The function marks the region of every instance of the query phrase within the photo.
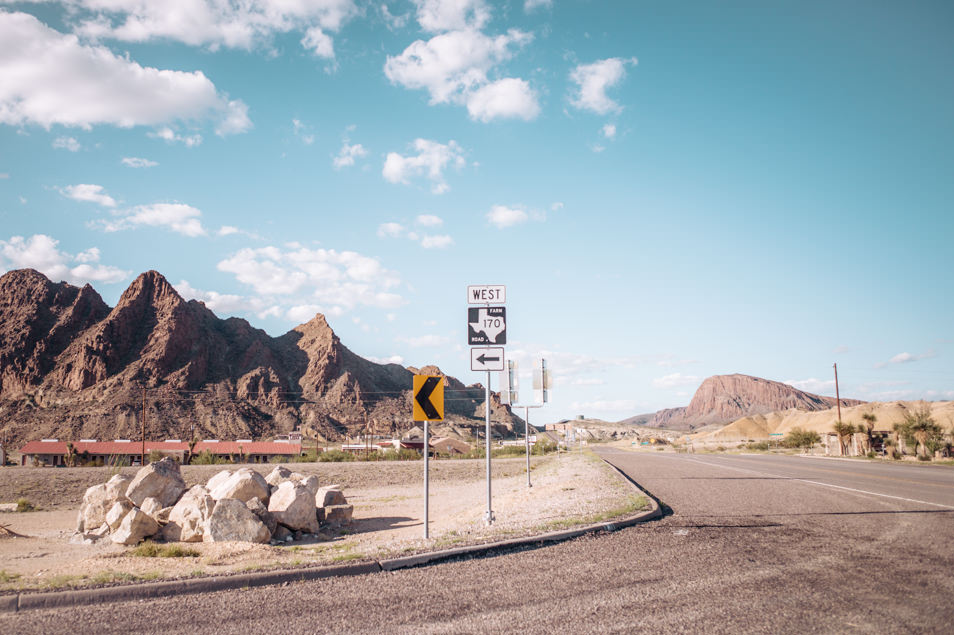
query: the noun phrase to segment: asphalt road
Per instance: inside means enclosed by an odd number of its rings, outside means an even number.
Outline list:
[[[603,448],[600,452],[670,509],[663,519],[613,533],[585,537],[552,546],[389,573],[113,605],[0,615],[0,632],[130,632],[297,633],[564,632],[623,633],[644,631],[734,633],[743,632],[952,632],[954,628],[954,469],[939,467],[906,466],[790,457],[631,453]]]

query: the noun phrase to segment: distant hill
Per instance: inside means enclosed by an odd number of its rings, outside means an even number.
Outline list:
[[[796,427],[822,434],[832,432],[832,426],[838,416],[833,408],[826,410],[809,412],[793,409],[743,417],[716,429],[693,434],[692,438],[697,441],[725,442],[770,439],[772,434],[786,434]],[[843,421],[857,425],[862,423],[862,414],[873,414],[876,418],[874,431],[891,432],[893,425],[904,421],[905,416],[923,407],[927,408],[936,422],[945,430],[954,429],[954,402],[911,402],[898,401],[894,402],[869,402],[849,407],[843,407],[841,413]]]
[[[0,430],[12,443],[41,438],[139,438],[144,396],[148,438],[261,438],[299,428],[320,440],[335,440],[367,430],[388,435],[412,427],[410,391],[413,373],[442,374],[438,368],[411,369],[395,364],[379,365],[357,355],[344,346],[321,314],[277,338],[238,318],[218,319],[201,301],[185,301],[159,272],[149,271],[132,282],[112,309],[89,284],[80,289],[64,282],[54,283],[35,270],[16,270],[0,276]],[[479,384],[468,386],[447,376],[444,433],[462,435],[483,424],[484,390]],[[520,420],[492,392],[491,405],[495,433],[509,435]]]
[[[644,425],[651,427],[688,431],[707,425],[728,423],[743,417],[793,409],[801,411],[820,411],[835,407],[837,399],[805,392],[784,383],[741,374],[711,376],[702,382],[688,406],[657,411]],[[845,407],[859,405],[865,402],[851,399],[841,399],[841,405]],[[639,415],[635,420],[646,415]]]

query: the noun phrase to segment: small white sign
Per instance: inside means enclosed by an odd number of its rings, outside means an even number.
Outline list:
[[[471,348],[471,371],[503,371],[505,366],[504,361],[504,348],[500,347],[493,347],[489,348]]]
[[[468,304],[506,304],[506,289],[505,285],[471,285],[467,287]]]

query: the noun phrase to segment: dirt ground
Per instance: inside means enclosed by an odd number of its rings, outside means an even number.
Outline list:
[[[340,484],[354,509],[354,523],[339,532],[277,546],[237,543],[182,543],[198,555],[179,557],[146,557],[131,555],[131,549],[104,540],[92,545],[71,543],[77,512],[86,488],[105,481],[118,470],[106,468],[0,468],[0,503],[27,498],[38,511],[0,514],[0,525],[24,537],[12,537],[0,528],[0,592],[35,588],[42,589],[93,586],[128,581],[221,574],[232,572],[378,559],[533,534],[596,521],[633,511],[635,490],[602,461],[589,454],[575,453],[532,458],[532,488],[527,487],[525,459],[493,459],[492,500],[496,521],[490,528],[482,521],[486,507],[486,463],[482,460],[446,460],[430,462],[430,539],[423,539],[423,462],[329,463],[292,464],[287,467],[303,474],[317,474],[322,485]],[[182,472],[188,486],[204,482],[220,471],[238,466],[184,466]],[[251,466],[265,476],[273,465]],[[137,468],[124,468],[123,473],[135,474]]]

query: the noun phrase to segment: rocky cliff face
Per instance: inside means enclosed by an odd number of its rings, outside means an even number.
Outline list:
[[[711,376],[701,384],[687,407],[661,410],[656,413],[647,425],[655,427],[679,430],[689,430],[709,424],[724,424],[746,416],[793,409],[808,411],[826,410],[835,407],[836,399],[805,392],[783,383],[740,374]],[[842,399],[841,406],[846,407],[865,403],[858,400]]]
[[[128,288],[112,310],[92,288],[52,282],[34,270],[18,270],[0,276],[0,428],[14,443],[41,437],[74,438],[137,438],[145,415],[149,438],[256,438],[301,428],[325,441],[369,430],[387,435],[411,427],[410,387],[413,370],[393,364],[379,365],[357,356],[342,344],[322,315],[275,339],[241,319],[220,320],[200,302],[183,300],[169,283],[155,270],[142,274]],[[482,424],[484,390],[479,385],[468,387],[448,376],[457,393],[446,409],[446,418],[463,433]],[[492,411],[499,433],[508,434],[519,419],[497,401]]]

